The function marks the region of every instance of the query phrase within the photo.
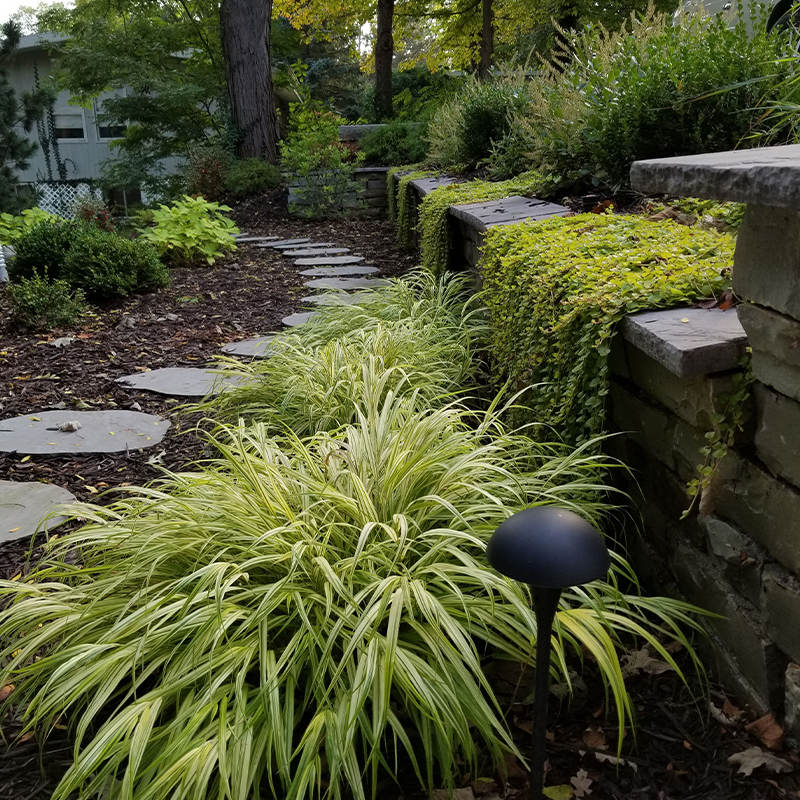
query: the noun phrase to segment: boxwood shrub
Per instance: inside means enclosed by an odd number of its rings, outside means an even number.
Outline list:
[[[51,280],[58,280],[67,253],[78,231],[78,223],[63,221],[58,222],[42,221],[33,225],[15,239],[15,257],[10,262],[7,269],[12,282],[31,278],[46,271]]]
[[[653,222],[635,216],[584,214],[490,229],[480,266],[484,283],[484,296],[491,318],[490,348],[498,380],[509,380],[516,391],[531,387],[521,398],[527,420],[540,423],[568,442],[579,442],[603,431],[610,340],[620,319],[637,310],[679,306],[722,291],[728,286],[735,242],[729,235],[682,226],[673,222]]]

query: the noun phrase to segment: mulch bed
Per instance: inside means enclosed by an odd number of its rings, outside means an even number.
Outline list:
[[[139,407],[146,412],[173,417],[174,425],[159,447],[117,456],[56,457],[0,455],[0,479],[45,480],[66,487],[80,499],[103,503],[113,499],[115,487],[149,482],[159,476],[159,467],[147,462],[164,451],[160,464],[175,469],[204,456],[204,443],[192,429],[198,420],[175,415],[179,402],[163,396],[122,389],[113,379],[142,369],[172,366],[204,366],[226,343],[280,329],[280,318],[299,309],[304,280],[289,260],[270,250],[244,246],[213,267],[173,271],[171,288],[101,310],[79,330],[40,336],[0,331],[0,415],[4,418],[82,404],[98,409]],[[726,727],[708,716],[702,688],[691,676],[689,689],[670,671],[633,677],[629,683],[638,722],[636,736],[629,731],[622,744],[623,765],[602,761],[594,754],[617,756],[615,720],[606,718],[603,687],[588,661],[582,675],[586,685],[572,703],[551,701],[548,785],[569,784],[584,770],[583,784],[593,800],[636,798],[647,800],[763,800],[775,798],[800,798],[800,784],[795,774],[777,775],[760,768],[748,777],[737,774],[726,758],[760,742],[744,729],[746,718]],[[390,276],[413,268],[417,255],[395,248],[392,228],[383,220],[346,218],[321,222],[286,217],[284,199],[278,194],[238,205],[233,215],[244,232],[289,238],[303,237],[345,245]],[[46,800],[70,762],[70,751],[62,731],[57,731],[42,750],[32,738],[0,753],[0,800]],[[501,700],[511,708],[510,717],[522,753],[529,748],[529,675],[514,674],[514,665],[496,668],[491,676]],[[464,775],[456,800],[523,800],[526,775],[517,762],[509,761],[506,776]],[[40,542],[0,544],[0,577],[10,577],[23,569]],[[78,339],[62,349],[47,343],[67,332]],[[712,701],[721,708],[724,702],[724,687],[712,686]],[[800,772],[800,757],[793,751],[779,753]],[[3,735],[12,739],[18,730],[8,718],[3,723]],[[0,288],[0,318],[7,318],[7,299]],[[396,788],[384,791],[380,800],[396,800],[400,793]],[[406,800],[418,797],[414,790],[406,792]]]

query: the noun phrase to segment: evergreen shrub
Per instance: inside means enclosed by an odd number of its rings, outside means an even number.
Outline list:
[[[242,199],[266,193],[278,187],[281,182],[281,173],[277,166],[258,158],[233,161],[228,170],[226,181],[226,187],[231,194],[238,199]]]
[[[427,146],[423,136],[423,131],[421,125],[407,124],[394,122],[363,137],[360,143],[360,147],[366,164],[372,165],[393,166],[420,162],[427,156]]]
[[[141,240],[133,240],[101,230],[90,223],[77,228],[78,234],[66,255],[61,272],[63,278],[73,287],[81,287],[90,299],[101,301],[112,300],[125,297],[137,291],[150,290],[169,285],[169,271],[160,260],[153,247]]]
[[[635,216],[582,214],[490,229],[479,266],[483,279],[483,298],[490,312],[490,349],[496,377],[520,390],[533,386],[520,400],[528,408],[528,420],[543,424],[569,443],[582,441],[603,431],[605,401],[608,390],[608,361],[611,339],[620,320],[634,311],[685,305],[728,288],[735,241],[729,235],[680,225],[671,221],[653,222]]]
[[[67,254],[78,232],[79,224],[56,218],[52,220],[36,222],[19,235],[14,242],[15,256],[7,266],[9,277],[12,282],[25,278],[31,278],[46,271],[51,281],[61,277],[61,270]]]
[[[11,321],[16,327],[47,330],[68,327],[74,325],[85,311],[84,294],[81,289],[72,290],[69,284],[64,280],[49,280],[45,269],[42,274],[35,273],[31,278],[22,277],[18,283],[11,283],[8,288],[11,310]]]

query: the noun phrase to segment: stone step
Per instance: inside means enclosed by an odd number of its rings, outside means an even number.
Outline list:
[[[350,294],[342,292],[329,292],[316,295],[310,295],[301,298],[301,302],[319,305],[354,305],[371,298],[370,294],[366,292],[357,292]]]
[[[307,312],[298,312],[283,318],[282,321],[283,325],[290,327],[294,327],[302,325],[306,323],[319,312],[309,311]]]
[[[271,349],[275,336],[263,336],[226,344],[222,349],[226,354],[249,358],[269,358],[272,354]]]
[[[159,443],[169,428],[171,423],[166,419],[140,412],[125,410],[88,411],[65,410],[43,412],[7,419],[0,421],[0,452],[7,452],[32,455],[41,454],[116,453],[142,449]],[[60,425],[74,421],[80,422],[80,428],[73,431],[56,430]]]
[[[303,257],[318,256],[322,255],[327,256],[346,254],[350,252],[349,248],[343,247],[316,247],[312,248],[301,249],[293,250],[282,250],[281,255],[292,258]]]
[[[276,236],[251,236],[245,235],[243,236],[236,236],[235,238],[237,243],[246,243],[265,242],[269,242],[277,240],[279,238]]]
[[[265,248],[275,249],[279,249],[283,247],[291,247],[297,245],[305,244],[310,242],[310,238],[296,238],[292,239],[285,239],[273,241],[272,242],[257,246]]]
[[[0,543],[22,539],[29,539],[37,533],[53,529],[61,525],[66,521],[66,517],[62,515],[51,517],[44,521],[44,517],[58,506],[76,503],[76,497],[68,491],[56,485],[38,482],[20,482],[0,480]]]
[[[360,263],[364,261],[364,256],[343,255],[345,256],[326,256],[303,258],[299,258],[294,262],[296,266],[301,267],[330,266],[341,266]]]
[[[370,275],[379,272],[377,268],[372,266],[354,265],[355,266],[333,267],[320,267],[303,270],[299,274],[306,277],[343,277],[363,275]]]
[[[327,277],[329,278],[319,278],[307,282],[303,285],[312,289],[340,289],[344,290],[357,289],[371,289],[385,287],[391,285],[391,281],[384,279]]]
[[[224,378],[218,373],[207,369],[188,367],[170,367],[119,377],[116,382],[128,388],[177,397],[203,397],[217,394],[229,387],[243,383],[244,378]]]

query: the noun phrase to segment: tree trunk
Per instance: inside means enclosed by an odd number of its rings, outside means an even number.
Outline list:
[[[222,0],[220,11],[221,34],[232,117],[239,134],[238,155],[242,158],[263,158],[272,163],[278,162],[277,135],[277,124],[270,55],[270,24],[273,0]]]
[[[377,33],[375,51],[375,109],[378,120],[392,117],[392,67],[394,51],[393,40],[393,26],[394,0],[378,0],[377,13]]]
[[[480,45],[480,53],[478,71],[480,77],[484,78],[489,74],[492,64],[494,41],[493,0],[482,0],[482,29]]]

